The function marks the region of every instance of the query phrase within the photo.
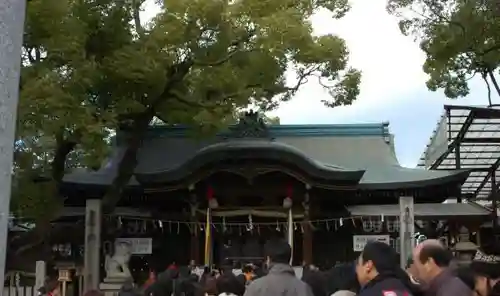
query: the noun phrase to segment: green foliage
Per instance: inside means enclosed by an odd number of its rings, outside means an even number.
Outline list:
[[[400,29],[404,34],[413,36],[420,42],[420,46],[427,56],[423,69],[430,76],[427,85],[430,90],[444,89],[445,95],[450,98],[463,97],[469,93],[468,81],[476,74],[482,77],[491,93],[490,84],[491,82],[500,96],[500,91],[495,76],[498,72],[498,68],[500,61],[500,20],[497,7],[494,7],[494,1],[442,0],[390,0],[388,6],[389,11],[400,18]],[[489,99],[491,105],[491,97]]]
[[[16,195],[19,199],[13,203],[23,215],[36,216],[53,205],[62,174],[69,167],[96,168],[108,152],[110,132],[125,123],[135,128],[135,140],[140,140],[141,134],[149,123],[158,124],[158,117],[166,124],[194,124],[208,132],[219,128],[232,120],[234,112],[251,104],[264,111],[277,107],[280,102],[289,100],[309,78],[319,79],[332,97],[324,102],[326,106],[350,105],[359,93],[360,72],[348,67],[348,52],[345,42],[337,36],[313,36],[310,19],[314,11],[323,8],[331,11],[333,17],[342,17],[348,9],[347,0],[240,0],[236,1],[204,0],[165,1],[159,14],[143,28],[138,14],[143,0],[36,0],[28,3],[23,56],[18,138],[22,146],[17,153],[28,161],[16,159]],[[117,187],[123,187],[133,170],[135,150],[122,163],[129,162],[129,167],[120,170]],[[42,174],[53,181],[50,185],[32,182],[32,177]],[[295,81],[287,81],[286,73],[297,73]],[[38,210],[27,209],[26,202]]]

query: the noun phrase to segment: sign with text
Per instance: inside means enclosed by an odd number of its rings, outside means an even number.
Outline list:
[[[124,242],[130,244],[131,246],[131,254],[136,255],[141,255],[152,254],[152,238],[116,238],[116,243]]]
[[[356,252],[362,252],[365,246],[368,242],[375,241],[379,241],[385,243],[389,245],[390,243],[390,236],[388,235],[354,235],[353,238],[353,250]]]

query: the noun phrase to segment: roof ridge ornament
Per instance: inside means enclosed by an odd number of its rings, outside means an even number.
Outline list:
[[[239,119],[237,124],[231,127],[230,128],[230,133],[229,137],[234,138],[271,138],[268,126],[267,126],[263,117],[257,111],[250,110],[243,113]]]

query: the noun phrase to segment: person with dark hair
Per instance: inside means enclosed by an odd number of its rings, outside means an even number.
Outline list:
[[[337,265],[325,273],[326,281],[326,289],[328,295],[339,296],[353,296],[357,294],[359,290],[359,285],[356,274],[356,266],[353,262],[349,264],[341,264]]]
[[[119,292],[118,291],[118,296],[139,296],[140,294],[138,290],[136,288],[132,279],[127,279],[123,284]]]
[[[208,276],[209,278],[211,271],[210,273],[210,268],[208,266],[204,266],[204,269],[202,274],[200,278],[200,282],[203,286],[204,285],[207,278]]]
[[[238,280],[234,274],[230,273],[225,273],[219,277],[216,282],[217,291],[219,294],[219,296],[241,296],[244,294],[245,290],[245,286]]]
[[[428,296],[471,296],[472,292],[463,281],[454,275],[449,266],[453,258],[451,252],[444,247],[440,241],[436,240],[426,240],[416,246],[413,252],[413,260],[415,267],[418,281],[425,285],[426,289],[425,294]]]
[[[474,273],[474,277],[475,281],[474,290],[479,296],[500,296],[500,248],[496,243],[494,244],[485,246],[481,249],[477,251],[470,266],[471,269]]]
[[[250,284],[253,280],[255,276],[254,272],[254,268],[252,265],[248,264],[242,268],[242,274],[244,275],[245,279],[245,285],[246,285]]]
[[[356,267],[356,273],[359,284],[362,286],[359,296],[401,296],[414,295],[417,291],[412,284],[407,274],[399,265],[399,256],[392,247],[382,242],[374,241],[367,244],[360,255]]]
[[[268,267],[268,274],[265,276],[255,280],[249,285],[248,285],[244,295],[247,296],[272,296],[276,295],[283,296],[314,296],[310,287],[304,282],[297,278],[294,270],[289,263],[291,259],[291,247],[285,240],[275,239],[267,242],[264,248]]]
[[[212,296],[218,295],[217,285],[217,281],[215,277],[209,276],[208,276],[205,281],[203,286],[205,294],[205,295]]]
[[[310,270],[310,271],[304,274],[302,278],[302,282],[303,281],[309,285],[311,289],[314,296],[327,296],[326,287],[325,275],[322,273],[318,271],[314,270]]]

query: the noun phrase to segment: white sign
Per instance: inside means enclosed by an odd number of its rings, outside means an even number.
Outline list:
[[[390,236],[388,235],[354,235],[353,238],[353,249],[355,252],[359,252],[363,251],[364,248],[367,243],[373,241],[377,241],[385,243],[389,245],[390,243]]]
[[[152,254],[152,238],[117,238],[115,243],[125,242],[131,245],[131,254],[137,255],[141,255]]]

